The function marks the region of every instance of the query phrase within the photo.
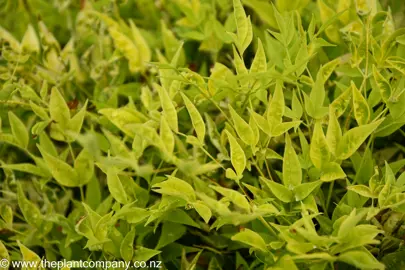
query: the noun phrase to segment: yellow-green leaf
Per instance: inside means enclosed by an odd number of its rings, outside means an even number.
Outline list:
[[[322,168],[321,172],[321,176],[320,180],[324,182],[327,182],[332,181],[338,179],[342,179],[346,177],[346,175],[340,165],[335,162],[328,162],[330,163],[326,163]]]
[[[35,263],[36,267],[28,267],[25,269],[29,270],[33,269],[31,270],[43,269],[41,266],[41,258],[34,252],[21,243],[18,239],[17,242],[17,243],[20,249],[23,259],[23,261],[27,262],[31,262],[30,266]]]
[[[133,41],[119,30],[118,27],[109,27],[109,32],[114,42],[115,47],[123,54],[128,61],[129,66],[129,70],[133,73],[138,72],[142,67],[141,63],[140,62],[140,54],[138,49]]]
[[[285,146],[283,164],[283,182],[286,187],[293,187],[297,186],[301,184],[302,178],[302,172],[300,163],[297,155],[293,147],[290,137],[287,132],[285,138],[286,144]]]
[[[241,177],[246,166],[246,157],[244,152],[242,148],[232,134],[227,131],[226,131],[230,144],[231,158],[231,162],[235,170],[238,177]]]
[[[293,192],[289,189],[283,185],[273,181],[262,178],[262,182],[269,188],[276,198],[283,202],[287,203],[293,201]]]
[[[348,106],[349,105],[352,94],[352,90],[351,86],[350,86],[331,103],[330,108],[332,108],[332,111],[335,112],[337,118],[338,118],[344,113]]]
[[[324,164],[329,161],[330,155],[328,144],[322,129],[321,123],[318,120],[315,124],[310,146],[310,157],[312,162],[316,168],[320,169],[323,165]]]
[[[29,141],[29,135],[24,123],[11,111],[9,111],[8,114],[11,130],[13,136],[17,141],[19,145],[23,148],[27,148]]]
[[[76,158],[74,164],[74,168],[76,172],[81,185],[85,185],[85,184],[89,183],[93,176],[94,172],[94,161],[92,156],[89,152],[89,151],[84,148]]]
[[[2,260],[6,260],[8,262],[10,261],[10,257],[7,249],[3,243],[2,239],[1,241],[0,239],[0,258],[2,258]],[[8,265],[1,265],[0,268],[2,270],[7,270],[9,269]]]
[[[192,203],[192,205],[197,212],[203,219],[205,223],[208,223],[212,215],[210,208],[200,201]]]
[[[195,192],[193,188],[190,184],[183,180],[173,176],[168,176],[168,180],[159,183],[154,185],[153,187],[155,192],[181,198],[190,203],[195,201],[196,200],[196,196]],[[159,188],[160,189],[155,189],[155,188]]]
[[[235,190],[221,187],[219,186],[210,185],[210,187],[225,197],[229,199],[232,203],[241,208],[247,211],[249,211],[250,210],[250,206],[248,201],[244,195],[243,195],[239,192]]]
[[[160,85],[154,84],[155,89],[158,91],[163,112],[169,125],[173,131],[177,133],[178,131],[178,123],[177,112],[173,103],[166,89]]]
[[[160,128],[159,134],[160,132],[160,137],[169,155],[172,155],[174,150],[175,143],[175,139],[172,131],[164,115],[162,115],[161,117]]]
[[[370,119],[370,110],[368,104],[366,100],[361,93],[357,88],[353,82],[351,82],[351,85],[353,93],[353,105],[355,118],[359,126],[364,125],[368,123]]]
[[[296,202],[297,201],[301,201],[308,197],[314,190],[322,184],[322,182],[320,181],[313,181],[315,182],[310,182],[301,184],[295,187],[293,192],[295,197]]]
[[[243,243],[261,251],[266,252],[267,252],[267,249],[266,244],[264,240],[259,234],[254,231],[248,229],[244,229],[243,231],[238,233],[230,238],[234,241],[242,242]]]
[[[17,186],[17,195],[18,205],[20,209],[20,210],[28,224],[32,226],[36,227],[40,226],[42,221],[43,217],[38,207],[31,201],[27,199],[25,195],[22,187],[20,183]]]
[[[285,104],[283,90],[282,88],[283,86],[281,81],[277,81],[274,94],[269,103],[269,107],[267,111],[267,119],[269,123],[269,125],[272,130],[279,124],[280,124],[282,120],[282,116],[284,115],[284,110]]]
[[[181,95],[188,111],[194,128],[196,132],[198,138],[201,143],[205,142],[204,141],[206,130],[205,125],[203,119],[201,115],[195,106],[188,98],[185,94],[181,93]]]
[[[37,35],[34,28],[31,24],[29,24],[25,33],[22,39],[21,46],[23,50],[30,52],[39,53],[40,49],[40,43]]]
[[[234,15],[236,24],[237,32],[237,43],[238,49],[241,55],[243,54],[243,53],[249,45],[252,40],[253,36],[251,22],[249,17],[247,17],[241,2],[240,0],[233,0],[234,11]]]
[[[151,52],[149,47],[143,36],[141,34],[139,30],[136,26],[134,22],[131,20],[129,20],[133,39],[135,42],[139,52],[140,61],[143,66],[145,66],[151,59]]]
[[[83,125],[84,120],[86,115],[87,105],[88,101],[86,100],[85,104],[83,106],[80,110],[80,111],[75,114],[70,120],[68,124],[68,128],[75,133],[80,133],[80,131]]]
[[[357,150],[370,134],[381,124],[384,119],[380,119],[380,120],[373,122],[369,124],[353,128],[344,134],[341,140],[338,145],[337,152],[337,157],[343,160],[348,158],[356,152]]]
[[[58,123],[62,126],[66,126],[70,119],[70,111],[62,95],[56,87],[52,87],[51,94],[49,103],[49,107],[51,119]]]
[[[238,115],[238,114],[229,104],[229,108],[230,112],[234,125],[235,128],[238,135],[242,140],[245,144],[253,146],[255,143],[255,137],[252,129],[248,123],[246,123],[244,119]]]
[[[38,144],[37,146],[41,153],[52,175],[59,184],[63,186],[70,187],[77,187],[82,185],[75,170],[71,166],[60,159],[49,154],[40,146]]]
[[[134,254],[134,247],[135,231],[135,227],[132,227],[131,229],[126,235],[122,241],[120,247],[120,253],[122,258],[126,261],[131,261]]]
[[[390,84],[381,74],[374,65],[373,68],[373,75],[379,90],[382,98],[386,104],[390,98],[392,93],[392,89]]]
[[[257,113],[252,110],[249,109],[250,113],[256,124],[262,131],[268,135],[272,134],[271,133],[270,125],[269,124],[266,118],[261,115]]]
[[[258,48],[256,52],[256,54],[252,62],[250,69],[250,73],[254,73],[265,72],[267,69],[267,64],[266,57],[262,43],[260,39],[258,39]]]
[[[322,75],[324,82],[326,82],[337,66],[340,64],[341,60],[340,58],[337,58],[329,62],[322,66],[321,70],[322,74]]]
[[[116,170],[114,168],[110,168],[107,172],[107,184],[109,191],[114,199],[118,202],[122,204],[126,204],[130,201],[128,201],[128,197],[125,190],[123,185],[118,175]]]
[[[337,146],[342,137],[342,133],[340,125],[336,115],[333,111],[333,107],[330,107],[329,112],[329,120],[328,127],[326,135],[326,140],[328,144],[330,150],[333,155],[336,155],[336,152]]]

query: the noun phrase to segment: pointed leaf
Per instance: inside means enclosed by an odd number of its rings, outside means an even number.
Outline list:
[[[300,163],[297,155],[292,145],[292,143],[290,137],[287,132],[285,138],[286,144],[284,152],[283,167],[283,182],[285,186],[290,187],[294,187],[300,185],[302,180],[302,172]]]

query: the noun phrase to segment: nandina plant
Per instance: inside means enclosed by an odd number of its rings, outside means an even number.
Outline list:
[[[402,1],[352,0],[329,1],[201,0],[154,1],[144,0],[20,1],[1,0],[0,47],[0,185],[0,258],[12,261],[79,261],[161,261],[160,267],[167,269],[398,269],[404,268],[405,214],[404,129],[405,117],[405,30],[402,26],[404,5]]]

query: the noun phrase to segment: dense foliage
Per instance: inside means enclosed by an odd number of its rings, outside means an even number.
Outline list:
[[[404,269],[405,213],[405,131],[405,52],[404,3],[400,0],[276,0],[97,0],[0,0],[0,186],[0,257],[15,260],[160,260],[166,269]]]

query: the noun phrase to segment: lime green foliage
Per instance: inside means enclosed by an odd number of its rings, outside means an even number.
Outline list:
[[[164,269],[397,269],[403,268],[405,225],[405,131],[405,53],[404,2],[399,0],[276,0],[97,0],[66,1],[56,0],[0,0],[0,233],[0,259],[38,261],[42,258],[49,260],[160,260]]]

